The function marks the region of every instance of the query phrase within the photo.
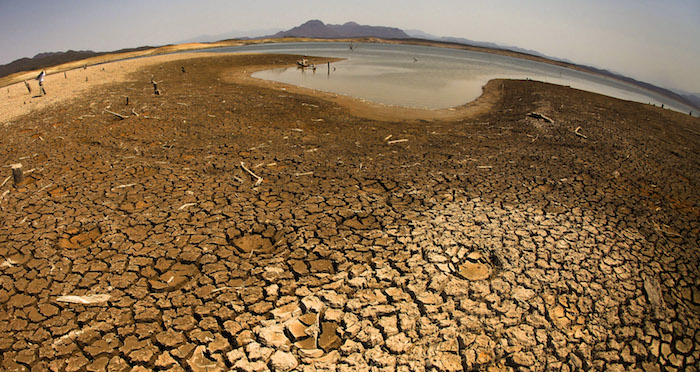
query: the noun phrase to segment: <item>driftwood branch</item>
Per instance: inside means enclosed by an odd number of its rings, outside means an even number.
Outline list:
[[[260,185],[263,181],[263,178],[259,176],[254,173],[249,169],[245,166],[244,162],[241,162],[241,167],[248,173],[255,178],[256,178],[256,181],[254,185],[256,187]]]
[[[64,302],[82,304],[91,304],[104,302],[108,301],[112,296],[108,294],[92,294],[90,295],[81,296],[73,295],[66,295],[57,297],[56,301],[60,302]]]
[[[106,111],[106,112],[118,117],[119,118],[123,120],[127,118],[127,117],[124,116],[115,112],[105,109],[103,110]]]
[[[536,112],[532,112],[528,114],[527,115],[527,116],[543,120],[548,123],[554,123],[554,121],[550,118],[542,114]]]
[[[586,136],[579,132],[581,129],[581,128],[579,125],[574,131],[574,133],[578,136],[583,137],[581,138],[587,139],[587,136]]]
[[[403,142],[407,142],[409,140],[407,139],[398,139],[396,140],[388,141],[387,144],[394,144]]]

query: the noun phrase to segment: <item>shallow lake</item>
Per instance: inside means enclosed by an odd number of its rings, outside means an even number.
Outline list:
[[[482,86],[493,78],[529,79],[548,82],[603,94],[622,99],[661,105],[685,113],[694,109],[676,101],[639,87],[605,77],[538,62],[486,53],[445,48],[395,44],[383,44],[365,43],[353,44],[353,48],[347,43],[310,42],[306,43],[291,43],[265,44],[211,49],[205,51],[278,53],[341,58],[345,60],[327,65],[320,65],[314,70],[294,67],[255,72],[254,77],[347,95],[383,104],[432,109],[455,107],[474,100],[482,93]]]

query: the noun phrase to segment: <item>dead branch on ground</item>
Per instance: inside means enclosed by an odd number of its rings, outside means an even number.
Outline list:
[[[263,181],[263,178],[259,176],[254,173],[249,169],[245,166],[244,162],[241,162],[241,167],[248,173],[255,178],[256,178],[256,181],[254,185],[256,187],[260,185]]]
[[[527,116],[543,120],[548,123],[554,123],[554,121],[550,118],[546,116],[543,114],[535,112],[530,112],[532,113],[527,114]]]
[[[126,119],[128,118],[124,116],[115,112],[105,109],[104,110],[104,111],[113,115],[116,116],[122,120]]]

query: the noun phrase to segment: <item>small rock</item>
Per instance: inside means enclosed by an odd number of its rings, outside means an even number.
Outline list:
[[[307,312],[314,312],[318,313],[323,309],[325,305],[324,304],[318,297],[311,295],[304,297],[301,301],[302,305]]]
[[[284,326],[280,324],[276,324],[266,327],[257,327],[255,333],[261,338],[264,345],[269,347],[276,348],[280,348],[289,345],[290,343],[289,339],[284,335]]]
[[[298,362],[295,356],[291,353],[278,350],[272,356],[270,360],[270,364],[273,371],[290,371],[298,366]]]
[[[529,367],[534,365],[536,361],[535,357],[534,356],[531,352],[517,352],[512,355],[513,362],[519,365]]]
[[[296,316],[301,313],[301,309],[299,307],[296,303],[289,303],[289,304],[282,306],[271,311],[276,321],[281,322],[286,321],[294,316]]]

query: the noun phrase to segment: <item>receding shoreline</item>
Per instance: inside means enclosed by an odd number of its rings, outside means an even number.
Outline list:
[[[54,73],[47,76],[45,84],[48,94],[44,96],[38,96],[38,86],[34,80],[27,81],[33,89],[30,95],[23,82],[18,82],[4,88],[7,97],[0,103],[0,122],[7,122],[32,111],[67,102],[78,97],[91,89],[100,89],[101,86],[128,81],[138,71],[149,66],[175,61],[186,61],[191,59],[221,56],[221,53],[193,52],[152,56],[107,62],[85,68],[79,68],[61,73]],[[281,66],[277,65],[262,65],[243,68],[235,67],[221,73],[224,79],[232,83],[242,83],[316,96],[341,105],[354,115],[370,119],[386,121],[433,120],[454,120],[486,112],[500,95],[499,80],[492,80],[483,87],[483,93],[475,100],[453,108],[435,110],[386,105],[344,95],[255,78],[251,76],[254,72]],[[313,61],[319,64],[339,60],[326,58],[314,58]]]
[[[384,121],[448,120],[454,120],[483,113],[489,110],[494,102],[500,97],[500,79],[490,80],[482,89],[482,94],[474,100],[453,108],[437,109],[424,109],[382,104],[351,96],[258,78],[251,76],[255,72],[270,69],[271,66],[261,66],[242,70],[238,68],[233,68],[223,74],[227,81],[234,83],[243,83],[303,94],[317,96],[340,105],[353,115],[370,119]],[[318,64],[337,61],[341,59],[317,58],[311,58],[312,62]]]
[[[243,40],[226,40],[209,43],[191,43],[175,45],[169,45],[145,50],[122,53],[108,54],[79,61],[71,62],[46,69],[48,74],[58,73],[78,68],[85,65],[90,66],[118,60],[192,51],[202,51],[208,49],[235,46],[276,43],[311,42],[355,42],[401,44],[427,46],[474,51],[511,57],[539,62],[571,69],[619,81],[661,95],[690,107],[696,107],[693,103],[688,102],[678,95],[663,88],[651,89],[642,82],[613,74],[606,74],[586,66],[550,59],[534,55],[502,49],[496,49],[446,42],[417,39],[389,40],[372,37],[362,38],[325,39],[303,38],[263,39]],[[0,78],[0,88],[35,77],[39,70],[25,71]]]

